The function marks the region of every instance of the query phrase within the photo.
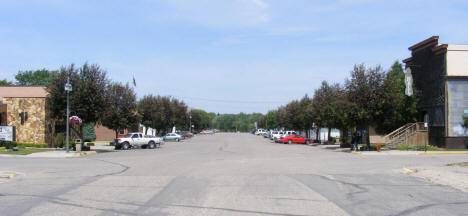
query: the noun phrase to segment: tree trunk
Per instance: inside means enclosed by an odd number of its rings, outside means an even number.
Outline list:
[[[317,127],[316,132],[316,140],[318,140],[320,144],[320,127]]]
[[[340,129],[340,144],[346,144],[345,135],[345,129]]]
[[[370,126],[367,126],[366,129],[367,130],[366,135],[366,139],[367,149],[370,150],[370,137],[369,132]]]
[[[331,140],[331,127],[328,127],[328,141],[330,144]]]
[[[115,139],[119,138],[118,137],[118,133],[119,129],[116,129],[115,132]]]

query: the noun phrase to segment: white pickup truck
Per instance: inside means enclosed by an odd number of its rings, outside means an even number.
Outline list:
[[[126,137],[120,138],[115,140],[115,149],[121,149],[125,150],[136,147],[153,149],[159,146],[160,146],[163,141],[163,139],[162,138],[148,135],[144,135],[141,133],[130,133],[125,136]]]

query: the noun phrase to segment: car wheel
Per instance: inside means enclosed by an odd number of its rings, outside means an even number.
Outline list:
[[[292,140],[290,140],[289,139],[288,144],[292,144]]]
[[[154,149],[156,146],[154,142],[152,141],[151,140],[148,144],[148,148],[150,149]]]
[[[122,148],[123,150],[127,150],[131,147],[130,146],[128,142],[124,142],[123,144],[122,142]]]

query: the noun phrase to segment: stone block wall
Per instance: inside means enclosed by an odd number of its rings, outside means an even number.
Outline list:
[[[45,102],[45,98],[12,98],[3,98],[3,104],[7,104],[7,126],[16,126],[16,141],[18,142],[41,143],[45,143],[46,131],[46,119]],[[22,124],[20,113],[27,113],[28,118]]]

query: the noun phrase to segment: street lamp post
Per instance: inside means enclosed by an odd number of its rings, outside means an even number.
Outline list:
[[[66,121],[66,151],[68,154],[69,150],[69,116],[70,112],[69,107],[69,92],[72,91],[72,86],[69,82],[69,78],[67,78],[67,83],[65,85],[65,90],[67,93],[67,100]]]
[[[191,112],[189,117],[190,119],[189,130],[191,134],[192,132],[192,117]]]

